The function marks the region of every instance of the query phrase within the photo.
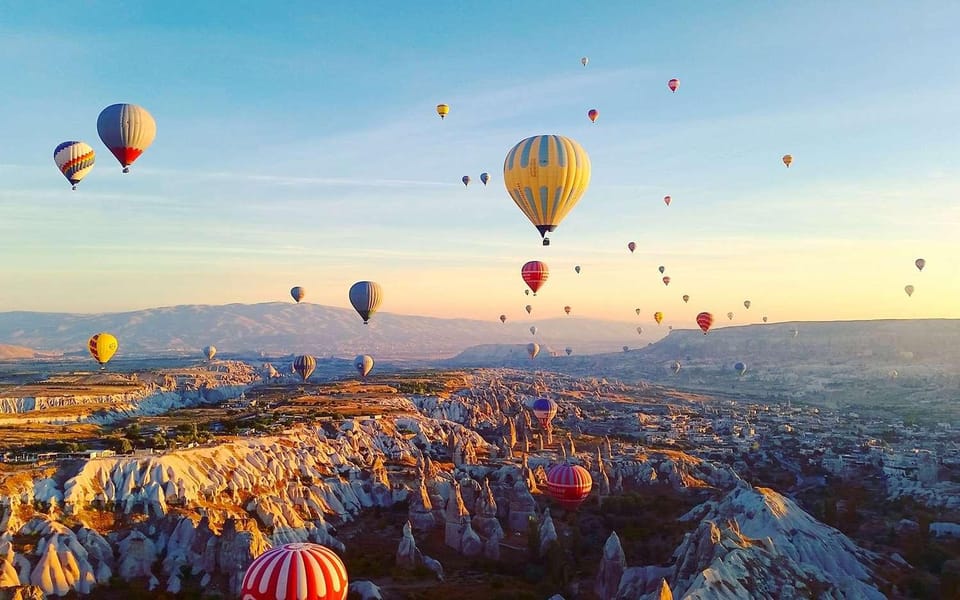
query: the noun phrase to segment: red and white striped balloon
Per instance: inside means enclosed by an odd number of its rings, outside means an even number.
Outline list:
[[[549,270],[546,264],[542,261],[534,260],[524,264],[521,270],[521,274],[524,281],[535,294],[549,278]]]
[[[592,488],[592,478],[589,472],[579,465],[570,465],[565,463],[552,466],[547,475],[547,487],[549,495],[562,507],[568,510],[576,510],[589,495]]]
[[[267,551],[252,562],[245,573],[241,588],[241,600],[345,600],[348,592],[348,578],[344,564],[332,550],[320,545],[309,543],[292,543]]]
[[[703,332],[705,336],[711,327],[713,322],[713,315],[708,312],[702,312],[697,315],[696,322]]]

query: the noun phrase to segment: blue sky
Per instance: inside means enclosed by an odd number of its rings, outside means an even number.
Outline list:
[[[665,324],[688,327],[700,309],[722,315],[750,297],[755,306],[733,323],[770,320],[958,316],[954,299],[960,290],[958,251],[960,118],[959,6],[948,3],[793,3],[555,2],[284,4],[281,9],[254,2],[68,3],[6,8],[0,30],[6,92],[0,98],[0,253],[0,310],[109,311],[172,304],[283,301],[291,285],[305,285],[311,301],[347,307],[346,291],[355,279],[377,279],[387,292],[383,311],[484,318],[523,314],[521,263],[537,257],[550,264],[554,275],[538,298],[537,316],[556,316],[566,303],[580,316],[633,319],[633,307],[666,312]],[[522,137],[555,132],[578,139],[593,159],[592,186],[546,247],[502,188],[502,157]],[[134,102],[149,109],[158,122],[157,140],[125,176],[96,135],[96,114],[113,102]],[[61,141],[79,138],[93,145],[99,156],[94,171],[74,193],[52,164],[52,149]],[[664,263],[674,281],[664,289],[655,267]],[[444,122],[433,111],[439,101],[452,105]],[[682,80],[676,95],[665,87],[671,76]],[[919,255],[929,262],[923,274],[911,266]],[[789,171],[779,161],[785,152],[796,158]],[[477,181],[482,170],[493,176],[487,189]],[[909,282],[918,288],[908,302],[902,287]],[[585,117],[591,107],[601,112],[595,125]],[[467,190],[459,182],[466,173],[475,180]]]

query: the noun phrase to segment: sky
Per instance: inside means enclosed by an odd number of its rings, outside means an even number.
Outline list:
[[[733,325],[761,321],[960,317],[960,203],[960,39],[955,33],[960,4],[944,2],[799,3],[489,1],[481,3],[364,3],[160,2],[21,3],[5,9],[0,28],[3,91],[0,106],[0,310],[104,312],[183,304],[288,301],[291,286],[303,285],[311,302],[348,307],[347,291],[354,280],[377,280],[385,290],[381,311],[442,317],[525,318],[524,304],[534,304],[534,317],[557,317],[570,304],[573,316],[652,323],[653,311],[664,311],[666,325],[689,328],[702,309]],[[580,141],[594,165],[590,188],[543,248],[539,235],[504,191],[501,168],[507,151],[524,137],[559,133]],[[96,136],[99,110],[118,101],[147,107],[158,123],[157,139],[126,175]],[[74,192],[52,163],[52,148],[72,138],[84,140],[98,151],[96,167]],[[536,298],[525,296],[519,267],[532,258],[549,264],[551,278]],[[441,101],[452,108],[444,121],[434,111]],[[659,264],[673,280],[667,288],[660,282]],[[674,95],[666,85],[675,76],[682,84]],[[788,152],[795,158],[788,170],[780,160]],[[487,188],[478,182],[484,170],[492,176]],[[595,124],[586,117],[592,107],[601,113]],[[919,256],[928,262],[922,273],[913,266]]]

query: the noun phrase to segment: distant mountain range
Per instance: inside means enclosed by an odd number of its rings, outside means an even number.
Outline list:
[[[473,345],[507,343],[524,345],[532,340],[561,347],[572,343],[582,351],[609,351],[627,343],[648,343],[637,336],[633,324],[572,317],[544,320],[524,319],[503,324],[496,320],[447,319],[379,313],[365,327],[354,310],[306,303],[299,304],[274,302],[257,304],[187,305],[116,313],[88,314],[21,312],[0,313],[0,343],[14,344],[43,351],[85,355],[87,339],[94,333],[106,331],[116,335],[123,354],[192,353],[209,344],[215,345],[221,355],[310,353],[320,356],[350,356],[362,352],[385,358],[437,359],[451,356]],[[536,337],[528,331],[531,324],[539,328]]]

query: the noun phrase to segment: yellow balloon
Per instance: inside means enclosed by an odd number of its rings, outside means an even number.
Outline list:
[[[527,138],[515,145],[507,154],[504,164],[504,184],[511,197],[544,238],[543,245],[550,245],[546,234],[553,231],[576,204],[588,187],[591,173],[591,165],[589,157],[583,148],[574,140],[560,135],[541,135]]]
[[[658,311],[654,313],[654,319],[657,323],[659,325],[662,321],[664,317],[663,313],[659,311]]]
[[[449,113],[450,109],[449,105],[445,104],[438,104],[436,108],[437,114],[443,119]]]
[[[118,341],[113,335],[105,332],[94,334],[88,341],[88,349],[91,355],[99,364],[104,365],[111,359],[118,349]]]

